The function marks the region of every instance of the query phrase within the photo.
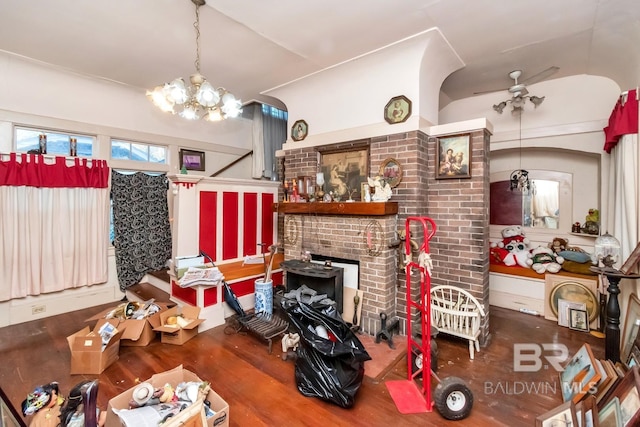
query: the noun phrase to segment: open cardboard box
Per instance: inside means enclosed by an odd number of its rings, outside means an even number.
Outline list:
[[[156,388],[162,387],[168,383],[174,387],[181,382],[202,381],[196,374],[188,370],[184,369],[181,364],[174,369],[160,373],[154,374],[151,378],[145,381],[151,383]],[[229,406],[215,391],[210,390],[205,398],[210,402],[210,407],[216,414],[205,421],[208,427],[229,427]],[[107,409],[107,413],[105,427],[122,427],[120,419],[113,411],[113,409],[128,409],[135,386],[109,400]]]
[[[102,338],[98,332],[103,324],[108,322],[117,328],[117,322],[113,322],[103,319],[98,321],[93,331],[87,326],[81,330],[67,337],[71,353],[70,374],[100,374],[110,365],[119,359],[119,349],[122,330],[113,335],[103,351],[102,346]]]
[[[168,344],[181,345],[198,334],[198,327],[206,319],[199,319],[200,307],[187,305],[180,307],[174,307],[160,313],[160,326],[153,329],[161,332],[161,342]],[[181,327],[167,325],[167,320],[169,317],[181,315],[185,319],[193,319],[190,323]]]
[[[153,302],[159,307],[160,311],[143,319],[108,319],[117,324],[117,328],[122,331],[121,346],[146,346],[151,343],[156,336],[155,328],[161,326],[160,314],[173,305],[170,303],[165,303]],[[104,319],[115,308],[111,308],[105,310],[86,320],[87,322],[91,321]]]

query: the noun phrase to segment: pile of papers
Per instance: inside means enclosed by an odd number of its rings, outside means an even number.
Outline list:
[[[223,275],[217,267],[203,268],[189,267],[187,271],[183,274],[178,283],[180,287],[187,287],[195,285],[220,285],[224,279]]]

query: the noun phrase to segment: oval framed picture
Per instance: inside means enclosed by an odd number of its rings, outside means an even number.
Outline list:
[[[568,280],[556,285],[550,292],[548,302],[554,316],[558,317],[558,301],[560,299],[578,303],[585,303],[587,311],[589,315],[589,322],[592,322],[598,318],[599,312],[599,300],[589,287],[576,281]]]
[[[308,123],[304,120],[297,120],[293,125],[291,129],[291,136],[294,141],[301,141],[305,139],[308,134]]]
[[[394,188],[398,186],[402,179],[402,168],[400,164],[395,158],[389,158],[384,160],[380,167],[379,175],[385,178],[391,188]]]

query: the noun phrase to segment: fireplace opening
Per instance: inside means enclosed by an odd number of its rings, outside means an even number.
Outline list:
[[[335,301],[337,311],[342,315],[343,307],[343,277],[344,269],[333,265],[329,267],[325,266],[324,263],[305,262],[298,260],[290,260],[282,263],[281,265],[285,275],[286,290],[289,292],[297,289],[304,285],[320,294],[326,294],[327,298]]]
[[[327,261],[331,261],[332,266],[343,268],[344,272],[343,277],[343,286],[346,288],[359,289],[360,274],[359,273],[359,261],[355,260],[336,257],[332,257],[319,254],[311,254],[312,262],[323,264]]]

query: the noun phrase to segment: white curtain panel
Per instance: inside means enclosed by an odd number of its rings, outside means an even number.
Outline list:
[[[609,181],[612,187],[609,192],[610,217],[612,218],[613,230],[607,230],[621,242],[621,255],[619,265],[623,264],[640,241],[640,180],[638,168],[640,164],[640,150],[638,150],[638,134],[622,136],[618,144],[612,149],[610,158]],[[625,319],[629,297],[634,292],[637,296],[640,292],[640,280],[625,280],[621,281],[619,300],[622,312],[621,319]]]
[[[2,240],[0,247],[0,284],[0,301],[59,291],[106,282],[108,277],[107,256],[109,232],[109,190],[105,188],[39,188],[23,186],[0,186],[0,233]]]

